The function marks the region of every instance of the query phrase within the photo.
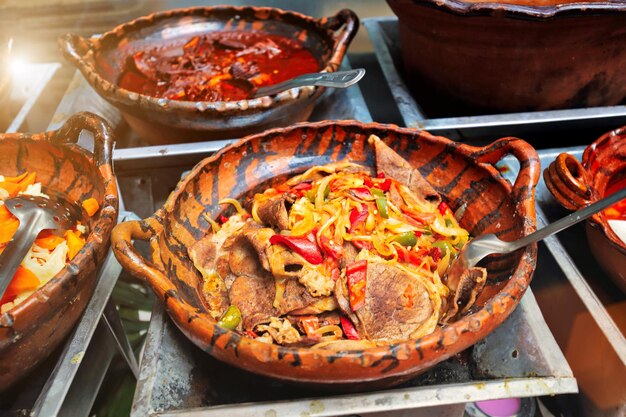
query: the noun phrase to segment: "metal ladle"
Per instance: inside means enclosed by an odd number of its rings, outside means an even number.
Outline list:
[[[21,195],[4,200],[4,205],[21,222],[12,240],[0,256],[0,299],[3,296],[19,266],[31,247],[37,236],[42,230],[55,229],[71,229],[82,216],[81,208],[59,196],[54,198],[49,198],[38,196]]]
[[[346,88],[358,82],[365,74],[365,69],[360,68],[343,71],[324,73],[315,73],[305,74],[274,85],[259,88],[251,93],[250,98],[254,98],[276,94],[292,88],[308,86],[320,86],[338,88]]]
[[[586,219],[596,213],[611,206],[626,197],[626,187],[580,210],[574,212],[539,230],[513,242],[506,242],[501,240],[494,234],[488,234],[477,237],[464,246],[450,267],[447,274],[447,284],[455,287],[458,283],[464,271],[478,264],[478,262],[487,256],[494,253],[503,254],[513,252],[530,244],[537,242],[574,225]]]

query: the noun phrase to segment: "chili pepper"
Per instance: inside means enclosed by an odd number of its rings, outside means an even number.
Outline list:
[[[430,257],[431,256],[434,262],[438,262],[440,260],[442,253],[441,249],[438,247],[432,247],[428,253]]]
[[[314,335],[315,331],[319,328],[319,318],[316,316],[304,316],[299,319],[299,323],[302,329],[308,336]]]
[[[346,274],[348,286],[349,298],[351,310],[356,311],[365,305],[366,287],[367,265],[367,260],[361,260],[352,263],[346,266]]]
[[[397,236],[394,240],[403,246],[410,247],[415,246],[417,242],[417,238],[416,234],[412,231],[408,231]]]
[[[363,207],[361,211],[360,212],[355,208],[353,208],[350,214],[350,222],[351,224],[349,232],[352,233],[355,228],[366,220],[369,214],[367,207]]]
[[[373,249],[373,245],[370,241],[356,240],[352,240],[352,244],[359,249],[364,249],[371,250]]]
[[[448,207],[447,203],[442,201],[439,205],[438,207],[438,211],[439,211],[441,215],[445,215],[447,211],[448,209],[449,211],[449,205]]]
[[[236,305],[230,305],[220,319],[217,324],[222,327],[228,329],[232,330],[236,328],[239,323],[240,323],[242,318],[241,313],[239,309]]]
[[[353,188],[349,190],[357,197],[361,199],[367,200],[371,199],[372,195],[369,189],[368,189],[364,187],[360,187],[356,188]]]
[[[376,204],[381,217],[385,218],[389,218],[387,206],[387,199],[383,197],[379,197],[377,198],[376,199]]]
[[[291,191],[301,191],[310,190],[314,187],[313,186],[311,182],[302,182],[290,188]]]
[[[305,260],[314,265],[320,264],[323,262],[323,258],[319,248],[315,242],[310,240],[308,237],[296,236],[288,236],[276,234],[270,237],[270,244],[283,244],[302,256]]]
[[[335,241],[324,235],[320,236],[320,244],[322,251],[331,257],[335,259],[340,259],[343,255],[343,247],[335,242]]]
[[[219,220],[222,224],[226,223],[229,219],[229,218],[223,215],[220,215],[219,218]]]
[[[347,317],[341,316],[340,317],[340,322],[344,333],[349,340],[358,340],[360,339],[357,331],[353,323]]]

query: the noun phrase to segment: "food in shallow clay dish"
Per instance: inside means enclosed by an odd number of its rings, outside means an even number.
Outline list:
[[[487,273],[484,268],[473,268],[465,272],[458,283],[445,282],[446,272],[452,261],[469,238],[468,232],[459,226],[454,213],[418,171],[374,135],[368,140],[375,148],[376,170],[347,161],[314,167],[242,202],[231,199],[221,201],[234,207],[236,214],[208,220],[213,229],[189,249],[190,257],[204,278],[202,291],[208,311],[220,325],[261,341],[283,345],[336,349],[360,349],[393,342],[420,338],[469,310],[485,283]]]
[[[182,45],[161,46],[139,51],[127,59],[125,70],[121,75],[118,83],[120,87],[142,94],[174,100],[195,101],[233,101],[247,99],[256,88],[276,84],[306,73],[319,72],[320,66],[313,54],[297,41],[283,36],[259,32],[230,31],[218,32],[195,36]]]
[[[62,270],[76,255],[85,244],[85,236],[89,233],[84,225],[78,223],[70,230],[44,230],[40,232],[31,248],[18,268],[9,285],[0,299],[0,314],[8,311],[18,305]],[[5,207],[3,200],[20,195],[26,195],[48,197],[42,190],[42,186],[36,179],[36,172],[25,172],[17,177],[5,177],[0,174],[0,254],[7,248],[19,228],[19,220]],[[93,198],[89,198],[82,203],[84,209],[89,216],[93,216],[99,209],[97,201]]]

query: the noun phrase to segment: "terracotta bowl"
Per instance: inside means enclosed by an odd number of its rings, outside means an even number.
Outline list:
[[[414,89],[419,97],[427,97],[431,94],[441,94],[450,101],[482,111],[522,111],[585,107],[617,104],[626,97],[626,27],[626,0],[578,2],[551,0],[506,0],[498,2],[479,2],[455,0],[386,0],[399,19],[402,58],[408,78],[415,80]]]
[[[344,121],[338,122],[326,121],[273,130],[245,138],[202,161],[181,181],[162,208],[146,220],[122,223],[115,228],[112,237],[113,251],[124,268],[150,284],[176,324],[186,336],[204,351],[229,364],[260,374],[288,381],[317,385],[368,388],[386,386],[402,382],[475,343],[496,328],[516,306],[530,282],[536,260],[536,246],[492,262],[488,287],[481,295],[473,312],[452,324],[418,340],[358,351],[338,351],[285,347],[263,343],[219,327],[207,312],[199,292],[201,277],[188,257],[187,248],[203,236],[210,226],[201,214],[219,215],[221,209],[217,202],[225,197],[241,198],[313,166],[347,159],[370,165],[374,165],[374,153],[367,140],[371,134],[377,135],[419,169],[454,208],[467,204],[461,223],[471,234],[496,233],[509,240],[529,234],[535,229],[534,190],[539,176],[539,164],[535,150],[524,141],[514,138],[501,139],[484,148],[471,147],[423,132],[384,125]],[[513,187],[504,179],[494,165],[506,154],[513,154],[520,162],[522,170]],[[142,258],[132,245],[133,239],[151,241],[152,261]]]
[[[261,98],[229,102],[196,102],[159,99],[122,89],[116,85],[127,57],[143,49],[167,43],[181,43],[195,35],[229,29],[266,32],[299,39],[317,58],[323,71],[333,72],[338,69],[349,44],[358,31],[359,19],[351,10],[342,10],[332,17],[317,19],[297,13],[273,8],[218,6],[181,9],[156,13],[122,25],[96,39],[84,39],[74,34],[67,34],[59,40],[64,56],[79,69],[93,88],[105,99],[120,110],[131,127],[147,141],[154,144],[241,137],[270,128],[307,120],[323,91],[323,87],[304,87]]]
[[[63,193],[72,201],[81,201],[92,197],[97,199],[101,208],[98,214],[88,220],[89,230],[85,246],[66,267],[42,287],[17,306],[0,316],[0,391],[4,390],[23,376],[48,356],[51,351],[64,340],[83,311],[93,291],[96,281],[96,268],[103,259],[109,246],[110,233],[117,221],[118,207],[117,190],[111,163],[113,139],[110,127],[99,117],[86,112],[73,115],[59,130],[37,134],[0,134],[0,165],[2,174],[12,176],[28,171],[36,172],[38,181],[47,189]],[[93,133],[95,140],[95,154],[88,153],[76,144],[80,133],[84,129]]]
[[[608,185],[626,175],[626,126],[605,134],[585,149],[582,160],[582,164],[574,157],[566,153],[561,153],[549,166],[544,172],[544,179],[547,187],[559,203],[569,210],[578,210],[604,197]],[[626,246],[608,224],[603,211],[589,218],[586,223],[587,237],[591,251],[605,271],[626,294]]]

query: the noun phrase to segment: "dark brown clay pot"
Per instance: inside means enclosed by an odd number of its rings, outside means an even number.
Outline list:
[[[549,166],[544,172],[544,179],[547,187],[555,198],[561,205],[570,210],[578,210],[604,197],[608,185],[614,180],[626,174],[626,127],[622,127],[604,135],[587,147],[583,153],[582,164],[574,157],[566,153],[561,153]],[[587,237],[591,251],[605,271],[622,290],[626,293],[626,246],[608,224],[603,211],[591,217],[586,223]]]
[[[427,98],[430,94],[440,95],[445,99],[471,106],[482,111],[523,111],[596,106],[617,104],[626,97],[626,47],[626,2],[562,2],[558,5],[540,1],[516,1],[480,3],[457,0],[386,0],[399,19],[402,57],[408,80],[415,83],[414,88],[417,97]]]
[[[89,83],[102,97],[121,110],[128,123],[147,141],[154,144],[217,139],[236,138],[270,128],[307,120],[324,89],[320,87],[304,87],[261,98],[229,102],[197,102],[160,99],[135,93],[118,87],[117,83],[128,56],[150,47],[178,41],[211,31],[233,30],[263,31],[301,40],[319,61],[324,72],[333,72],[338,69],[351,41],[358,31],[359,19],[351,10],[342,10],[332,17],[319,19],[274,8],[219,6],[172,10],[149,15],[122,25],[96,39],[84,39],[74,34],[67,34],[60,39],[60,45],[65,57],[78,67]]]
[[[72,201],[81,201],[93,197],[100,203],[100,212],[88,220],[90,232],[85,245],[69,264],[46,284],[17,306],[0,316],[0,391],[4,390],[23,376],[48,356],[66,337],[83,311],[92,294],[95,284],[97,267],[104,257],[109,246],[110,233],[117,221],[118,209],[118,195],[111,162],[113,139],[110,127],[96,115],[84,112],[71,116],[59,130],[38,134],[0,134],[0,170],[3,175],[14,176],[27,171],[36,172],[38,181],[47,189],[65,194]],[[76,145],[80,132],[84,129],[94,133],[95,151],[93,155]]]
[[[201,277],[188,257],[187,248],[203,236],[210,227],[203,215],[217,216],[221,210],[218,201],[225,197],[241,198],[312,166],[346,159],[370,165],[374,164],[374,153],[367,140],[371,134],[377,135],[419,169],[454,208],[468,204],[460,223],[473,235],[496,233],[508,241],[526,235],[535,229],[534,189],[539,176],[539,164],[536,151],[524,141],[514,138],[501,139],[484,148],[472,147],[422,132],[385,125],[345,121],[337,122],[326,121],[273,130],[245,138],[202,161],[181,181],[160,210],[146,220],[121,223],[113,230],[112,241],[114,253],[124,268],[151,285],[177,326],[199,347],[222,361],[256,373],[288,381],[353,389],[389,386],[406,380],[478,341],[499,325],[516,306],[529,284],[536,263],[536,246],[530,246],[523,251],[500,259],[491,265],[489,283],[479,298],[475,312],[418,340],[358,351],[335,351],[285,347],[263,343],[217,326],[206,310],[200,295]],[[513,154],[520,162],[522,169],[513,187],[500,175],[494,164],[507,154]],[[150,240],[153,260],[147,262],[132,246],[132,239]]]

